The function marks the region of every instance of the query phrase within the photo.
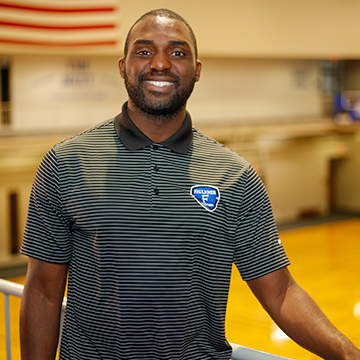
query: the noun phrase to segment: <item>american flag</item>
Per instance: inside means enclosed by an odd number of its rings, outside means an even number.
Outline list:
[[[119,0],[14,0],[0,1],[0,47],[5,46],[28,48],[40,47],[49,49],[66,48],[76,49],[97,48],[116,48],[120,41],[119,34]]]

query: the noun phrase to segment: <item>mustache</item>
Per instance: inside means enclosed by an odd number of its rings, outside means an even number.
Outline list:
[[[179,84],[180,82],[180,78],[174,74],[166,70],[165,71],[161,71],[154,69],[150,69],[152,70],[146,73],[140,74],[138,78],[139,82],[143,82],[147,77],[151,76],[164,77],[171,78],[175,84]]]

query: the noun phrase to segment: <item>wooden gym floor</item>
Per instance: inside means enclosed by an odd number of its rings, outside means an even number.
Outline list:
[[[360,260],[360,218],[353,218],[334,222],[281,231],[280,235],[288,255],[292,263],[289,268],[297,282],[312,296],[332,322],[360,348]],[[227,337],[228,341],[299,360],[312,360],[320,358],[307,352],[291,341],[276,327],[251,293],[246,284],[241,279],[236,269],[234,269],[231,283],[226,324]],[[18,316],[20,304],[20,299],[12,298],[10,303],[11,309],[12,342],[13,360],[19,360],[20,356],[18,334]],[[5,360],[5,338],[3,304],[3,296],[0,294],[0,358]],[[24,277],[9,279],[20,283],[24,283]]]

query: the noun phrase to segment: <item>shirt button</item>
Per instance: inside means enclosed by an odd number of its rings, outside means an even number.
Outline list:
[[[159,190],[160,189],[156,188],[154,190],[155,195],[158,195],[159,194]]]
[[[155,144],[152,146],[153,150],[157,150],[159,147],[159,146]]]
[[[158,166],[156,164],[154,167],[155,172],[158,172],[160,170]]]

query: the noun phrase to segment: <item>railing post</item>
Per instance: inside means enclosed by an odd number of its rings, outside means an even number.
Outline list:
[[[4,297],[5,317],[5,329],[6,335],[5,333],[6,341],[6,348],[7,360],[11,360],[12,356],[11,355],[11,340],[10,321],[10,310],[9,299],[9,295],[4,293]]]

